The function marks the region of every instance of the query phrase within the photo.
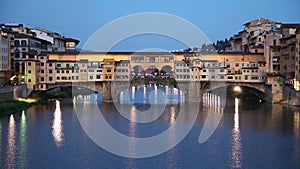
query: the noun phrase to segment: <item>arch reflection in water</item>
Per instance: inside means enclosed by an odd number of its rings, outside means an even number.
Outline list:
[[[54,114],[53,124],[52,127],[52,134],[55,142],[58,147],[61,147],[63,144],[63,128],[62,113],[60,107],[60,101],[56,100],[56,108]]]
[[[204,126],[201,131],[201,133],[199,137],[199,143],[203,143],[212,135],[219,124],[220,121],[223,115],[224,108],[225,104],[225,98],[222,98],[216,94],[210,93],[204,93],[202,98],[203,102],[203,111],[208,114],[207,115]]]
[[[133,86],[130,88],[121,92],[120,97],[120,103],[129,104],[134,104],[132,103],[139,104],[176,104],[183,103],[184,101],[184,93],[179,90],[179,89],[172,87],[157,85],[144,85],[140,86]]]
[[[234,120],[234,124],[232,132],[232,143],[233,141],[232,150],[232,156],[231,154],[232,160],[232,168],[241,168],[242,166],[242,157],[243,159],[242,151],[241,138],[239,126],[239,99],[237,98],[235,98],[235,107]]]
[[[7,151],[6,164],[6,168],[15,168],[15,160],[16,144],[16,132],[15,127],[16,127],[15,123],[15,119],[14,119],[13,115],[11,115],[9,120],[8,137],[8,146]]]
[[[94,93],[96,94],[82,95],[74,96],[73,99],[73,104],[78,104],[76,103],[85,104],[97,104],[102,102],[102,94],[100,93]]]

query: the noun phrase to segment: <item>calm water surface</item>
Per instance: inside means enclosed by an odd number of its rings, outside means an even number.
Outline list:
[[[196,122],[189,134],[174,148],[160,155],[149,158],[139,159],[124,158],[112,154],[99,147],[86,135],[81,126],[74,111],[72,101],[65,101],[32,107],[24,112],[0,119],[0,156],[0,168],[120,168],[126,168],[130,169],[141,168],[224,168],[300,168],[300,108],[264,103],[254,100],[227,99],[222,119],[213,135],[203,144],[198,144],[198,139],[209,109],[206,105],[200,107]],[[159,134],[169,128],[176,118],[178,111],[178,105],[167,105],[165,111],[158,119],[148,124],[138,124],[130,122],[118,113],[113,104],[108,103],[96,104],[83,104],[88,112],[92,106],[99,106],[105,118],[113,128],[126,135],[138,137],[147,137]],[[132,105],[132,110],[148,108],[144,104]],[[192,121],[189,117],[189,112],[185,112],[185,123]]]

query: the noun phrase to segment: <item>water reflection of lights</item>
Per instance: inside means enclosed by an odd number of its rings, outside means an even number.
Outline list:
[[[52,134],[54,138],[54,140],[57,146],[60,147],[62,146],[63,138],[63,128],[62,113],[60,107],[60,103],[57,99],[56,102],[56,108],[54,114],[54,118],[52,128]]]
[[[135,86],[132,86],[131,90],[132,89],[131,91],[132,93],[131,92],[132,100],[136,99],[135,98]]]
[[[135,156],[136,154],[136,150],[134,138],[136,138],[136,131],[137,123],[135,122],[136,120],[136,111],[137,111],[135,106],[131,106],[130,114],[129,125],[129,133],[128,135],[132,138],[129,143],[128,148],[132,156]]]
[[[241,168],[242,162],[242,150],[241,139],[239,125],[239,99],[237,98],[235,98],[235,105],[234,122],[234,126],[232,132],[233,133],[232,138],[233,145],[232,146],[232,168]]]
[[[27,135],[26,131],[27,125],[25,113],[25,111],[22,111],[21,120],[20,133],[19,137],[20,141],[20,154],[21,158],[19,159],[21,159],[20,164],[20,168],[26,168],[25,163],[26,163],[26,159],[27,153],[26,155],[27,145]]]
[[[210,138],[219,124],[223,115],[223,112],[225,104],[225,98],[221,98],[219,95],[211,93],[204,93],[203,96],[202,101],[203,99],[203,112],[208,114],[207,115],[205,122],[204,127],[203,127],[199,137],[199,143],[203,143],[209,138]]]
[[[176,111],[174,110],[176,110],[175,106],[171,106],[170,109],[170,123],[171,125],[175,123],[176,119]]]
[[[223,112],[223,109],[225,105],[224,106],[224,102],[221,98],[221,97],[215,94],[209,93],[204,93],[203,96],[203,106],[205,106],[208,110],[208,112],[221,113]]]
[[[170,125],[169,142],[171,144],[175,144],[176,139],[177,137],[176,128],[174,126],[176,119],[176,108],[175,106],[171,106],[169,112],[170,110]],[[169,154],[168,159],[168,163],[167,168],[169,169],[176,168],[176,164],[178,161],[178,155],[177,148],[175,147],[173,148],[172,148],[168,154]]]
[[[7,158],[6,160],[7,164],[7,168],[15,168],[15,159],[16,143],[16,138],[15,140],[16,135],[15,126],[16,128],[15,124],[15,120],[13,116],[14,115],[11,115],[9,120],[8,137],[8,141]]]
[[[299,138],[300,134],[300,112],[295,112],[294,115],[294,134],[296,138]]]

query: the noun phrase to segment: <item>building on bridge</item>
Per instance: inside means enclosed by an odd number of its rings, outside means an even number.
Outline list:
[[[128,81],[137,76],[141,78],[148,76],[156,77],[159,76],[173,77],[178,81],[214,81],[235,82],[264,83],[266,80],[266,72],[265,74],[266,65],[263,54],[255,53],[229,53],[215,54],[189,55],[189,62],[186,61],[184,53],[152,52],[134,53],[127,52],[91,53],[57,52],[46,54],[48,53],[41,54],[34,60],[26,60],[24,77],[28,88],[36,90],[46,90],[60,83],[78,83],[91,82],[114,81]]]

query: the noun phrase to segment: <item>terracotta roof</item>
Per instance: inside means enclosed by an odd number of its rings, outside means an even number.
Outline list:
[[[279,23],[265,18],[258,18],[258,19],[248,22],[243,25],[248,26],[256,26],[260,24],[275,24]]]

